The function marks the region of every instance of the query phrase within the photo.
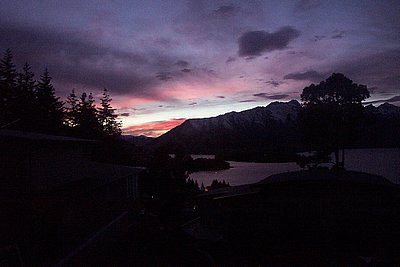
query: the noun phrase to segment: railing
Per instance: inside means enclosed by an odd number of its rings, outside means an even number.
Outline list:
[[[68,255],[63,259],[57,263],[54,267],[77,266],[81,265],[82,260],[87,259],[89,255],[95,255],[98,248],[101,244],[103,244],[109,240],[112,240],[120,237],[121,230],[126,226],[127,229],[129,223],[127,217],[128,212],[124,212],[121,214],[112,221],[102,228],[92,236],[84,242]]]

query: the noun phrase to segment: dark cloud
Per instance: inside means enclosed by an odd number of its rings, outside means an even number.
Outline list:
[[[238,102],[241,103],[246,103],[251,102],[255,102],[257,101],[253,99],[249,99],[247,100],[242,100]]]
[[[327,39],[340,39],[344,38],[345,31],[334,30],[330,35],[316,35],[314,36],[314,40],[315,42],[320,41]]]
[[[57,30],[49,28],[12,25],[0,20],[0,35],[8,38],[0,38],[0,50],[4,52],[6,48],[11,48],[14,55],[14,61],[20,69],[27,60],[32,66],[32,68],[38,78],[45,67],[48,67],[58,94],[62,97],[66,96],[72,88],[83,88],[87,91],[95,92],[105,87],[115,95],[128,95],[156,99],[160,97],[157,90],[159,83],[171,80],[188,79],[184,73],[194,72],[190,77],[194,78],[199,77],[216,76],[216,72],[208,68],[191,69],[188,61],[177,59],[166,50],[157,51],[149,49],[139,53],[106,46],[101,42],[96,42],[95,37],[79,32],[71,32],[58,28]],[[181,68],[166,72],[172,65]]]
[[[173,21],[174,32],[185,35],[185,42],[188,42],[197,47],[200,47],[204,44],[213,44],[216,50],[220,49],[227,52],[234,48],[235,42],[238,32],[242,32],[249,27],[242,26],[259,22],[265,15],[263,12],[263,4],[258,1],[251,1],[239,4],[234,3],[232,4],[228,3],[218,4],[219,1],[209,0],[190,0],[185,1],[187,4],[182,13],[177,16]]]
[[[226,61],[226,63],[231,63],[235,61],[237,59],[234,57],[229,57]]]
[[[336,30],[337,31],[334,31],[332,35],[329,37],[332,39],[339,39],[343,38],[345,33],[344,31],[340,31]]]
[[[285,94],[278,94],[276,95],[271,95],[267,98],[269,99],[274,100],[279,100],[289,97],[289,95]]]
[[[5,24],[0,22],[1,26],[0,31],[1,36],[7,36],[7,38],[0,38],[0,45],[3,47],[10,47],[19,51],[17,56],[22,57],[32,61],[38,61],[38,58],[45,62],[46,60],[64,56],[68,57],[67,59],[76,63],[83,59],[98,59],[106,57],[113,57],[113,58],[139,64],[143,64],[147,63],[147,59],[138,54],[125,52],[109,48],[96,45],[89,41],[86,36],[80,34],[67,32],[58,32],[48,29],[28,27],[23,27]]]
[[[314,39],[315,42],[320,41],[327,38],[327,36],[325,35],[316,35],[315,34]]]
[[[263,98],[268,94],[264,93],[256,93],[258,94],[253,94],[253,96],[259,97],[263,97]]]
[[[259,97],[272,100],[280,100],[288,97],[290,95],[284,94],[274,94],[260,93],[256,93],[258,94],[253,94],[253,96],[258,97]]]
[[[268,80],[270,81],[266,81],[263,83],[271,85],[275,87],[278,87],[281,83],[277,81],[273,80]]]
[[[224,99],[226,97],[224,96],[217,96],[217,98]]]
[[[279,50],[287,48],[288,44],[293,40],[300,36],[300,32],[292,27],[288,26],[280,28],[278,31],[271,33],[264,31],[250,31],[243,34],[238,40],[239,44],[239,55],[244,57],[253,56],[260,56],[263,52],[267,52],[275,50]]]
[[[290,73],[284,76],[283,79],[302,80],[303,80],[316,81],[314,82],[320,81],[324,79],[325,75],[314,70],[309,70],[311,71],[302,72]]]
[[[363,103],[366,104],[370,104],[383,103],[387,102],[388,103],[400,102],[400,95],[396,96],[394,96],[388,99],[380,100],[370,101]]]
[[[189,66],[189,63],[188,62],[183,60],[181,60],[177,61],[174,65],[179,66],[177,67],[185,68]]]
[[[191,102],[193,103],[189,103],[188,105],[193,106],[193,105],[197,105],[197,102]]]
[[[130,113],[129,113],[125,112],[127,113],[121,113],[117,115],[120,117],[129,117],[130,115]]]
[[[243,58],[248,61],[252,60],[256,58],[256,56],[250,56]]]
[[[320,2],[319,4],[318,1],[312,0],[299,0],[296,5],[295,7],[295,11],[300,12],[306,12],[319,6]]]
[[[172,79],[171,73],[169,72],[157,72],[155,77],[160,80],[163,81],[170,81],[168,80]]]
[[[56,90],[61,90],[64,95],[73,86],[85,87],[89,89],[106,87],[116,94],[128,94],[146,96],[150,96],[149,88],[153,87],[156,81],[151,77],[139,71],[131,71],[139,66],[146,66],[151,69],[157,62],[151,63],[144,55],[119,50],[95,44],[88,39],[87,36],[81,34],[61,31],[56,31],[44,28],[25,26],[11,25],[0,20],[0,36],[6,36],[6,38],[0,38],[0,49],[4,51],[7,48],[11,48],[14,55],[15,62],[19,68],[27,61],[31,64],[36,76],[39,76],[41,71],[47,66],[57,86]],[[120,64],[125,65],[125,69],[121,69]]]
[[[358,83],[364,84],[370,87],[376,87],[376,94],[379,91],[398,92],[400,81],[400,49],[392,49],[390,50],[382,51],[374,54],[366,55],[364,57],[346,61],[340,63],[334,67],[332,72],[339,72]]]
[[[226,16],[234,15],[237,11],[237,8],[232,4],[228,5],[225,5],[221,6],[213,12],[217,15]]]

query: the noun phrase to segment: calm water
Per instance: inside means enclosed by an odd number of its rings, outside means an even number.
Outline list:
[[[230,161],[230,163],[233,168],[227,170],[206,172],[198,172],[190,175],[191,178],[197,180],[199,184],[204,183],[205,186],[210,185],[213,179],[224,180],[232,185],[239,185],[257,182],[271,175],[284,172],[300,170],[300,169],[296,163],[258,163],[238,162]],[[400,183],[400,149],[353,149],[345,151],[345,166],[347,170],[352,170],[381,175],[396,183]],[[199,156],[194,156],[194,158],[201,157]]]

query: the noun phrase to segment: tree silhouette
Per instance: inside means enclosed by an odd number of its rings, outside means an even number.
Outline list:
[[[116,137],[121,134],[121,123],[117,121],[117,116],[115,113],[115,109],[111,107],[111,98],[105,88],[101,100],[101,107],[97,110],[95,105],[93,95],[84,93],[78,98],[73,88],[71,93],[67,98],[67,107],[64,109],[64,103],[56,95],[52,80],[47,68],[40,77],[39,81],[35,81],[34,75],[29,64],[25,63],[19,74],[13,61],[13,57],[10,49],[6,49],[3,57],[0,61],[0,127],[3,128],[45,133],[54,134],[70,134],[93,139],[102,139],[105,137]]]
[[[16,67],[13,62],[13,58],[12,53],[10,49],[7,49],[5,53],[4,54],[3,58],[0,62],[0,79],[11,88],[15,87],[17,75]]]
[[[79,100],[75,93],[75,89],[72,89],[72,90],[70,94],[67,98],[66,102],[67,106],[65,112],[67,113],[65,114],[66,120],[66,124],[70,127],[72,128],[77,127],[78,123],[79,102]]]
[[[16,68],[13,62],[13,57],[10,49],[7,49],[0,63],[0,124],[1,127],[5,127],[18,121],[19,119],[18,115],[15,113],[16,109],[16,95],[15,88],[17,72],[16,73]]]
[[[98,119],[97,110],[94,103],[94,99],[91,92],[88,96],[84,91],[80,98],[77,115],[77,125],[78,135],[82,137],[94,139],[99,138],[102,134],[102,126]]]
[[[323,158],[333,152],[335,153],[335,167],[344,168],[344,147],[356,139],[358,126],[362,120],[363,110],[362,101],[369,97],[369,92],[366,86],[357,84],[340,73],[333,73],[326,81],[322,81],[317,85],[312,84],[304,88],[301,97],[303,108],[299,115],[300,124],[303,128],[306,139],[311,145],[311,148],[317,150],[319,155]],[[339,154],[340,148],[342,151],[342,156],[340,160]]]
[[[12,96],[12,93],[13,89],[9,85],[2,81],[0,81],[0,127],[3,128],[7,127],[8,125],[17,119],[13,113],[12,113],[10,105],[10,100]]]
[[[63,125],[64,113],[63,103],[60,98],[55,96],[55,90],[51,82],[52,78],[50,76],[47,67],[44,72],[41,76],[36,88],[36,95],[38,110],[38,123],[39,131],[50,132],[60,132]]]
[[[26,62],[21,72],[17,75],[16,98],[16,107],[15,111],[20,119],[19,128],[25,130],[35,128],[34,124],[36,120],[35,116],[37,115],[39,108],[37,104],[36,94],[35,90],[36,86],[36,81],[34,78],[34,74],[31,70],[31,66]]]
[[[103,126],[103,130],[106,135],[109,136],[117,136],[121,134],[121,123],[117,121],[117,117],[118,117],[115,113],[115,109],[111,107],[111,102],[112,100],[109,95],[106,88],[104,88],[103,94],[101,98],[100,99],[101,103],[101,107],[98,109],[98,113],[99,121]]]
[[[29,98],[31,99],[34,98],[34,91],[36,83],[35,79],[34,78],[34,74],[31,70],[31,66],[26,62],[23,67],[22,72],[18,73],[17,84],[17,86],[21,92]]]

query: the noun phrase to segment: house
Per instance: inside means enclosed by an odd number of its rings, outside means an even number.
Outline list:
[[[383,252],[385,257],[397,257],[400,246],[400,187],[381,176],[351,171],[312,170],[283,173],[271,176],[257,183],[223,188],[204,193],[198,196],[199,215],[203,229],[209,229],[220,234],[226,244],[230,244],[231,254],[238,253],[244,246],[250,251],[256,251],[261,255],[275,255],[283,253],[298,253],[302,251],[321,251],[336,252],[351,255],[377,255]]]
[[[9,130],[0,130],[0,210],[1,214],[0,233],[2,237],[0,247],[17,246],[23,258],[46,265],[43,260],[51,262],[64,255],[86,237],[130,207],[140,196],[139,180],[146,172],[146,168],[125,166],[95,162],[91,160],[92,150],[99,141]]]

